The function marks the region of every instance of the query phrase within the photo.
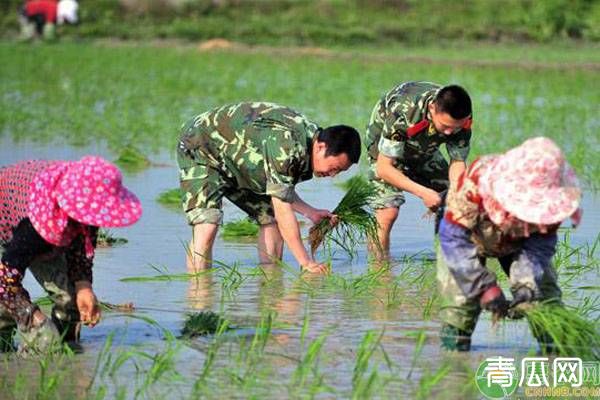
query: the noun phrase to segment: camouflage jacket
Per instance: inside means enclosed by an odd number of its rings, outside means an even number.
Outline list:
[[[216,169],[237,188],[246,189],[256,193],[269,195],[291,203],[295,197],[294,186],[298,183],[309,179],[313,176],[311,158],[312,140],[319,127],[301,114],[289,108],[270,103],[260,102],[243,102],[235,104],[223,106],[199,115],[184,124],[179,145],[181,150],[190,156],[194,161]]]
[[[416,165],[429,158],[437,151],[442,143],[445,143],[451,160],[466,160],[469,150],[469,143],[471,135],[470,123],[459,131],[450,135],[437,132],[430,118],[428,106],[434,98],[441,86],[427,82],[407,82],[397,86],[387,93],[376,105],[372,113],[367,131],[366,144],[371,163],[375,162],[379,153],[395,159],[399,165]]]

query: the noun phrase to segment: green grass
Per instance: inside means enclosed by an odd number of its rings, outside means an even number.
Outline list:
[[[372,49],[367,53],[342,52],[338,55],[322,57],[268,50],[201,53],[191,46],[167,48],[125,45],[106,46],[71,43],[32,46],[0,43],[0,61],[3,67],[0,83],[4,89],[0,101],[1,134],[14,139],[82,145],[105,142],[117,158],[125,143],[133,143],[144,154],[166,151],[173,155],[180,125],[194,115],[216,106],[242,100],[269,100],[296,108],[323,126],[341,123],[355,126],[363,133],[373,107],[381,95],[400,82],[413,79],[424,79],[442,83],[455,82],[465,86],[473,97],[474,119],[471,160],[479,154],[502,151],[521,142],[527,137],[543,134],[555,139],[565,151],[568,159],[588,183],[597,185],[600,178],[600,154],[592,149],[598,148],[596,113],[599,99],[595,86],[597,71],[576,63],[564,68],[543,68],[565,54],[578,53],[578,59],[598,60],[599,49],[586,46],[571,52],[561,47],[530,50],[531,46],[502,47],[504,56],[499,61],[494,55],[494,47],[451,47],[440,53],[436,47],[398,49],[390,48]],[[540,67],[508,66],[502,62],[523,60],[523,53],[532,53]],[[438,58],[440,62],[403,59],[414,52],[418,55]],[[62,71],[55,79],[39,80],[40,75],[55,76],[54,71]],[[482,62],[490,59],[492,64],[485,66],[473,64],[473,59]],[[454,60],[449,65],[442,62],[447,58]],[[147,76],[152,76],[152,85],[148,85]]]
[[[80,7],[82,24],[76,27],[59,27],[59,33],[64,36],[79,37],[116,37],[128,39],[177,38],[200,40],[218,37],[250,43],[299,44],[316,45],[405,42],[424,44],[442,40],[533,41],[541,42],[566,38],[593,41],[600,41],[600,6],[595,2],[583,0],[548,0],[541,2],[522,0],[470,0],[449,3],[442,0],[424,2],[408,0],[347,0],[325,1],[318,0],[240,1],[225,0],[217,2],[205,0],[189,0],[179,7],[167,7],[168,3],[183,3],[160,1],[127,1],[98,0]],[[16,18],[20,0],[5,0],[0,9],[3,13],[0,19],[0,34],[14,33],[17,27]],[[120,7],[124,2],[130,7]]]

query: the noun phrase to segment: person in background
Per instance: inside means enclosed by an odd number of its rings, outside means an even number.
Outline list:
[[[57,2],[56,0],[30,0],[25,2],[22,8],[20,17],[21,33],[21,40],[31,40],[37,36],[47,40],[53,40],[56,35],[56,25],[69,24],[78,24],[78,3],[74,0],[61,0]]]
[[[404,190],[420,198],[428,209],[434,212],[442,205],[443,193],[448,189],[449,181],[454,182],[465,169],[470,146],[472,115],[471,99],[466,91],[461,87],[456,85],[443,86],[428,82],[405,82],[393,88],[374,107],[367,130],[365,143],[367,147],[370,167],[369,178],[374,186],[376,195],[372,203],[378,224],[378,235],[381,246],[369,246],[374,258],[381,261],[389,258],[390,232],[398,216],[400,206],[405,202]],[[450,159],[450,165],[446,160],[438,148],[445,143]]]
[[[465,351],[470,349],[471,337],[481,310],[492,311],[494,320],[508,315],[514,317],[522,316],[522,308],[540,301],[561,303],[561,292],[557,284],[557,275],[551,263],[557,245],[557,230],[562,221],[570,217],[577,226],[581,217],[580,203],[581,191],[575,174],[554,142],[544,136],[528,140],[503,154],[484,156],[474,161],[451,188],[448,194],[445,213],[439,229],[438,280],[442,302],[440,316],[443,323],[441,334],[442,346],[447,349]],[[485,267],[488,257],[494,257],[508,276],[513,299],[509,304],[498,284],[495,274]],[[538,332],[536,338],[544,350],[552,351],[552,339],[543,332]]]
[[[260,225],[258,247],[260,262],[267,265],[281,259],[284,240],[303,270],[319,273],[327,272],[327,266],[312,259],[302,243],[299,226],[295,213],[300,213],[316,224],[325,217],[335,222],[335,216],[326,210],[315,208],[304,202],[295,191],[295,184],[316,177],[334,176],[358,162],[361,150],[360,137],[357,131],[349,126],[339,125],[323,129],[303,115],[287,107],[267,102],[243,102],[217,108],[194,117],[183,126],[178,147],[178,158],[183,208],[188,222],[194,229],[188,253],[188,269],[194,272],[210,267],[212,259],[212,248],[222,216],[222,198],[227,198],[245,212]]]
[[[7,351],[13,350],[13,337],[16,325],[20,334],[22,350],[42,353],[61,338],[67,342],[76,342],[79,338],[80,321],[92,327],[100,321],[101,313],[92,286],[92,267],[98,227],[120,227],[135,224],[143,211],[137,197],[122,185],[122,177],[119,168],[99,157],[87,156],[77,161],[26,161],[0,168],[0,350]],[[48,293],[54,304],[50,319],[31,301],[28,293],[21,285],[27,268]]]

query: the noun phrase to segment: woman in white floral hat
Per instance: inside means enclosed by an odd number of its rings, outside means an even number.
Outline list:
[[[557,242],[557,229],[563,221],[570,217],[577,226],[581,216],[580,203],[581,191],[575,174],[554,142],[547,138],[536,137],[503,154],[480,157],[461,175],[456,186],[450,189],[444,217],[440,225],[440,248],[438,252],[438,280],[443,302],[440,313],[443,324],[441,334],[442,346],[451,350],[469,350],[473,331],[482,308],[491,312],[495,318],[519,314],[514,312],[523,304],[544,300],[560,302],[561,294],[551,262]],[[509,279],[513,300],[509,304],[497,283],[495,275],[485,267],[487,257],[496,257]],[[537,338],[544,349],[551,348],[551,340],[540,332]]]
[[[100,311],[92,287],[92,267],[98,227],[118,227],[131,225],[140,218],[142,211],[138,198],[122,185],[122,177],[119,168],[99,157],[87,156],[76,162],[58,161],[27,161],[0,168],[0,351],[12,350],[12,336],[16,324],[21,334],[23,348],[43,351],[60,337],[67,341],[77,341],[79,322],[94,326],[100,320]],[[55,303],[50,320],[30,300],[28,293],[21,284],[26,269],[30,270]]]

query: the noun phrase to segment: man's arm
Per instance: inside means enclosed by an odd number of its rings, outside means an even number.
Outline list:
[[[378,176],[386,182],[402,190],[409,192],[422,199],[427,208],[437,208],[441,203],[441,198],[437,192],[415,182],[409,178],[394,166],[394,159],[379,153],[376,163],[376,171]]]
[[[316,263],[309,255],[302,242],[299,225],[295,215],[292,203],[288,203],[273,196],[272,201],[275,217],[277,221],[278,227],[283,238],[293,255],[302,268],[314,272],[326,272],[327,266],[323,264]]]
[[[456,185],[457,181],[460,176],[466,169],[466,165],[465,161],[461,160],[451,160],[449,168],[449,177],[450,185]]]
[[[300,198],[298,194],[294,192],[294,200],[291,204],[294,211],[308,218],[315,224],[319,223],[323,218],[332,218],[335,216],[327,210],[323,209],[317,209],[311,206]]]

